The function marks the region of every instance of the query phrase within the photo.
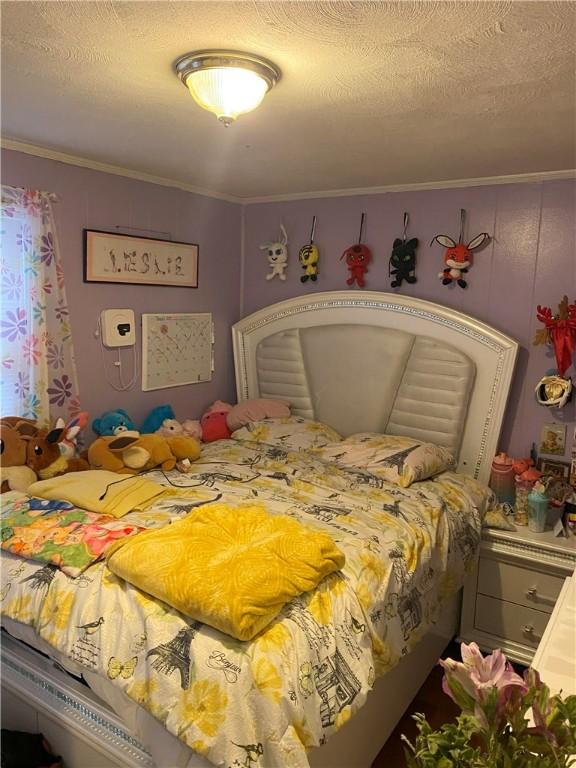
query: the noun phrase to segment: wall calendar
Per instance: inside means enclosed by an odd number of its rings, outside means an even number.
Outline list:
[[[211,313],[188,314],[184,313],[172,314],[142,314],[142,390],[146,391],[179,386],[195,383],[211,381],[214,368],[213,346],[215,338]]]

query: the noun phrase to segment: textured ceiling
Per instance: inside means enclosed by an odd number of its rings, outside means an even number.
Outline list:
[[[203,189],[244,198],[559,170],[575,167],[575,78],[576,4],[571,2],[278,2],[114,2],[2,2],[2,135],[93,160],[168,178]],[[227,129],[195,104],[171,70],[175,58],[192,49],[218,47],[246,50],[271,58],[281,69],[284,77],[257,110]]]

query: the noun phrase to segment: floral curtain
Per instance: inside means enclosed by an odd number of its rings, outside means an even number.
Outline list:
[[[0,416],[14,415],[34,419],[44,426],[53,425],[58,416],[62,416],[67,423],[80,409],[75,363],[62,266],[59,254],[51,201],[55,198],[49,193],[34,190],[2,186],[1,199],[1,241],[0,270],[1,292],[0,319],[0,361],[2,368]]]

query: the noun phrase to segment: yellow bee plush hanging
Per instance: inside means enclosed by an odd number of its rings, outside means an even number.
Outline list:
[[[318,279],[318,268],[319,252],[317,247],[314,243],[314,239],[316,222],[316,217],[314,214],[309,244],[302,247],[299,252],[299,260],[305,272],[300,278],[303,283],[309,279],[314,282]]]

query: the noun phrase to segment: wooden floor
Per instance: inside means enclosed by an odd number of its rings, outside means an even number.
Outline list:
[[[460,710],[448,696],[443,693],[441,684],[443,672],[440,666],[436,666],[432,671],[417,694],[412,703],[372,765],[372,768],[405,768],[406,764],[401,738],[404,733],[412,742],[416,734],[416,727],[411,715],[419,712],[425,714],[428,721],[433,728],[439,728],[443,723],[454,721]],[[459,659],[459,646],[451,644],[443,656]]]

